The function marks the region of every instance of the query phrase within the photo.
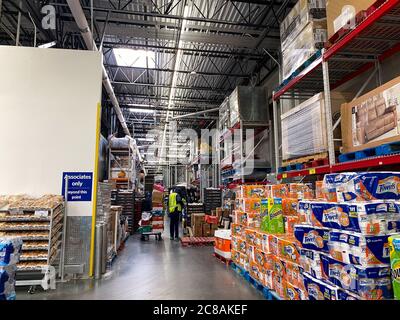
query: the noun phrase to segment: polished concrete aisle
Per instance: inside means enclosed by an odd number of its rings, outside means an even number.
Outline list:
[[[156,242],[153,237],[147,242],[141,242],[137,235],[127,241],[126,246],[114,263],[111,274],[102,280],[71,281],[65,284],[58,284],[57,290],[48,292],[38,291],[32,295],[28,294],[26,289],[18,288],[17,299],[90,299],[134,299],[187,299],[191,300],[202,299],[239,299],[256,300],[263,299],[262,295],[258,292],[243,279],[212,256],[213,247],[193,247],[183,248],[180,243],[166,239],[160,242]]]

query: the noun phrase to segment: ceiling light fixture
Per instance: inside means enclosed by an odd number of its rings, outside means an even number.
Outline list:
[[[125,48],[113,48],[113,52],[116,62],[118,66],[129,67],[145,68],[154,69],[155,67],[155,52],[151,51]]]
[[[184,10],[179,41],[177,46],[178,48],[174,65],[173,72],[172,82],[171,87],[168,103],[167,110],[166,121],[163,134],[161,150],[160,155],[160,163],[163,158],[165,146],[166,134],[169,119],[171,115],[171,111],[170,110],[173,104],[173,101],[175,97],[176,87],[178,75],[177,71],[179,66],[180,66],[183,54],[183,50],[181,49],[183,46],[182,35],[186,30],[187,22],[187,18],[189,15],[190,6],[185,5]]]

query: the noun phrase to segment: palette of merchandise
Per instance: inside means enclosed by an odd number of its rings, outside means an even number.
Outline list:
[[[232,260],[235,266],[243,270],[252,279],[285,300],[373,300],[400,299],[399,255],[400,211],[400,173],[381,172],[377,173],[352,173],[330,174],[314,184],[286,184],[262,186],[242,185],[236,191],[236,207],[232,229]]]
[[[15,276],[17,269],[17,264],[19,261],[22,245],[22,240],[17,237],[9,238],[11,237],[0,237],[0,301],[5,300],[16,300],[15,285]]]

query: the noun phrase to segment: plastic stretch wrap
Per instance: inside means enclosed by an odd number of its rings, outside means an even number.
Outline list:
[[[286,79],[290,77],[295,71],[313,55],[319,50],[323,48],[327,39],[327,34],[326,23],[322,26],[320,21],[317,25],[313,22],[310,22],[298,35],[298,36],[291,41],[290,46],[289,44],[282,53],[282,60],[283,78]]]
[[[327,19],[326,4],[326,0],[300,0],[296,4],[291,11],[282,22],[280,26],[281,43],[282,51],[286,49],[289,44],[293,41],[309,22],[314,22],[316,26],[323,25],[326,30]]]
[[[304,102],[289,112],[281,116],[282,122],[282,147],[283,159],[286,160],[319,153],[326,152],[327,150],[327,142],[325,126],[325,108],[322,94],[319,94]]]
[[[19,261],[22,245],[22,240],[19,238],[14,238],[2,237],[0,240],[0,300],[15,300],[16,295],[15,292],[15,279],[16,265]]]
[[[123,138],[117,138],[113,136],[110,136],[108,139],[109,143],[111,148],[116,149],[122,149],[131,148],[133,149],[135,145],[134,143],[134,139],[128,136],[126,136]]]
[[[219,130],[221,134],[231,127],[230,122],[229,100],[228,98],[227,98],[226,98],[220,107],[219,116]]]

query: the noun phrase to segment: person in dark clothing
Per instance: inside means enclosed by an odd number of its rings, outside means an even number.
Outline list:
[[[185,201],[177,191],[177,190],[173,189],[170,193],[169,198],[168,205],[170,221],[170,239],[173,240],[179,240],[179,226],[180,216],[184,207],[185,203]]]

